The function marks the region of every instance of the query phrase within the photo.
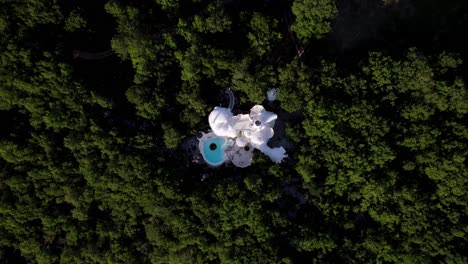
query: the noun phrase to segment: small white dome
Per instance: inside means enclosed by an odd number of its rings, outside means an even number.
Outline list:
[[[267,97],[268,101],[272,101],[276,100],[278,93],[277,89],[276,88],[272,88],[267,91]]]
[[[252,162],[253,154],[251,150],[252,149],[247,146],[246,147],[235,149],[237,150],[233,153],[232,162],[233,164],[238,167],[243,168],[250,166]],[[246,149],[247,147],[248,149],[248,150]]]

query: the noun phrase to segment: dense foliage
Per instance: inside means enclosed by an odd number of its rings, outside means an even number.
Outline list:
[[[467,50],[468,4],[463,1],[381,1],[285,0],[268,1],[214,0],[63,1],[51,0],[0,0],[0,116],[3,124],[0,133],[0,263],[412,263],[467,263],[468,231],[468,129]],[[236,111],[246,111],[254,104],[263,102],[268,88],[279,88],[278,100],[264,105],[280,115],[276,130],[290,157],[283,164],[274,164],[258,152],[251,167],[241,169],[226,165],[216,169],[192,162],[192,155],[185,147],[197,131],[208,129],[207,116],[213,106],[227,103],[221,90],[231,86],[237,97]]]

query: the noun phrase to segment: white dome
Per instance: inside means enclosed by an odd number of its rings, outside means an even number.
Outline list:
[[[233,138],[237,136],[236,130],[233,128],[232,123],[233,114],[232,113],[228,108],[216,107],[215,107],[213,111],[210,113],[209,118],[209,123],[211,128],[216,135],[222,137],[229,137]]]
[[[247,146],[240,148],[236,148],[233,154],[232,159],[232,163],[236,166],[242,168],[244,168],[251,165],[253,156],[252,149],[252,148]]]
[[[277,89],[276,88],[272,88],[267,91],[267,99],[270,101],[272,101],[276,100],[278,93]]]
[[[259,105],[256,105],[250,109],[250,119],[251,119],[254,126],[262,126],[264,125],[273,128],[274,125],[277,118],[277,115],[271,112],[266,111],[263,106]]]

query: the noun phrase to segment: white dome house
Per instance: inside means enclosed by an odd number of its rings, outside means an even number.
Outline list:
[[[287,155],[285,149],[281,147],[272,148],[267,145],[268,140],[273,137],[274,133],[273,127],[278,116],[274,113],[266,111],[262,105],[256,105],[252,107],[249,114],[232,116],[233,97],[232,93],[229,89],[228,93],[231,98],[229,108],[215,107],[210,114],[208,119],[212,132],[208,134],[204,134],[199,140],[199,148],[206,162],[213,166],[217,166],[227,161],[231,161],[235,166],[243,168],[249,166],[252,161],[253,154],[252,152],[254,148],[259,150],[270,158],[273,162],[280,163]]]

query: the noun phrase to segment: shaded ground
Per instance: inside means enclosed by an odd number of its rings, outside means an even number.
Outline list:
[[[468,32],[468,1],[458,0],[449,0],[445,1],[429,0],[338,0],[337,5],[339,13],[333,24],[333,31],[329,40],[337,52],[352,55],[359,53],[365,54],[370,50],[384,50],[398,54],[410,47],[414,47],[432,52],[446,50],[460,53],[467,60],[468,40],[463,37]]]
[[[337,5],[339,12],[338,17],[335,19],[331,39],[335,44],[338,50],[342,52],[359,47],[368,47],[374,45],[378,42],[386,42],[384,33],[388,30],[395,30],[396,26],[397,20],[410,18],[415,14],[414,6],[410,0],[388,0],[384,1],[366,0],[339,0]]]

